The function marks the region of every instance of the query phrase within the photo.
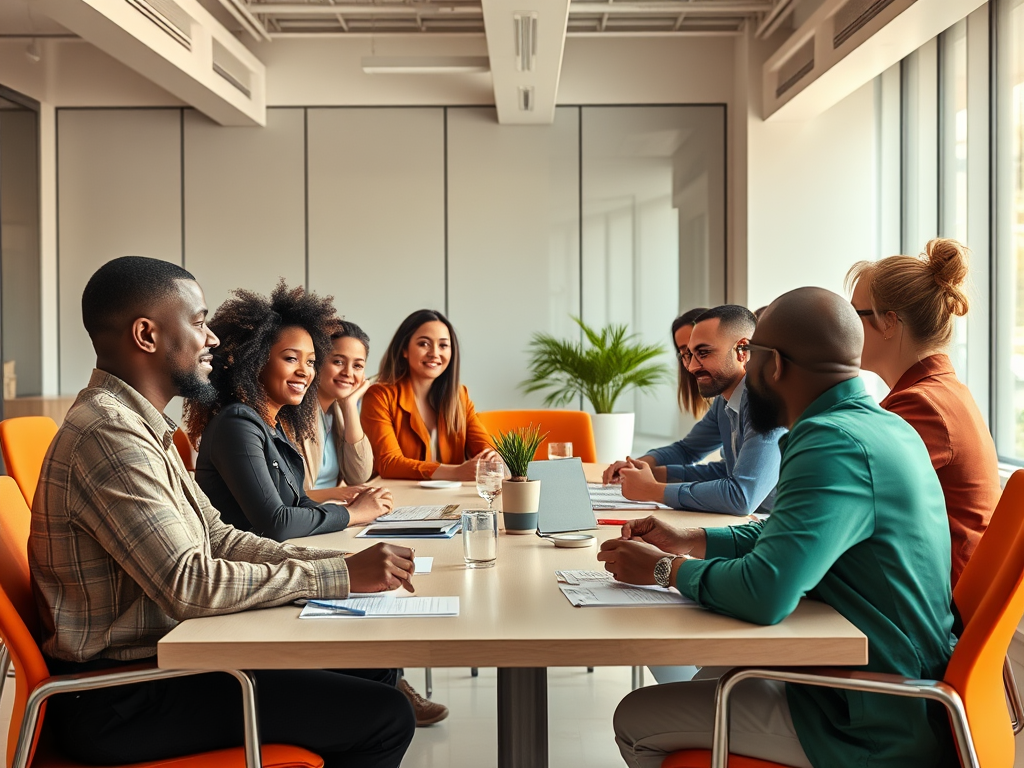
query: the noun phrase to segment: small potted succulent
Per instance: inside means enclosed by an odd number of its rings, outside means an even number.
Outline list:
[[[492,445],[503,460],[512,478],[502,481],[501,503],[506,533],[513,534],[529,534],[536,530],[540,496],[540,481],[527,479],[528,465],[533,460],[538,447],[548,435],[531,425],[502,432],[492,438]]]

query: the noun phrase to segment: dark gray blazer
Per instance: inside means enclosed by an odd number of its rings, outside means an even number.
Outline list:
[[[349,512],[339,504],[319,504],[308,497],[303,490],[303,461],[300,453],[278,427],[272,430],[252,407],[239,403],[233,403],[223,408],[210,422],[202,435],[196,465],[196,480],[224,521],[237,527],[279,541],[292,538],[342,530],[349,524]]]

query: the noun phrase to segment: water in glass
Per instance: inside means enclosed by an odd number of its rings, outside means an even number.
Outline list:
[[[488,509],[493,509],[493,501],[501,492],[501,486],[504,475],[504,466],[502,462],[497,460],[482,460],[477,463],[476,474],[477,493],[488,502]]]
[[[472,569],[494,567],[496,556],[498,527],[497,522],[497,510],[465,510],[462,514],[462,533],[464,548],[464,558],[467,567]]]

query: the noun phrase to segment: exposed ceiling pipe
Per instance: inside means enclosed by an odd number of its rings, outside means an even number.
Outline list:
[[[796,6],[793,0],[776,0],[774,6],[765,16],[760,23],[755,31],[755,37],[758,39],[764,39],[770,36],[792,12]]]
[[[434,18],[477,17],[483,13],[481,7],[474,5],[439,6],[407,5],[348,4],[344,5],[281,3],[254,3],[248,7],[253,13],[278,15],[290,17],[309,16],[334,16],[340,14],[347,17],[360,16],[393,16]],[[672,0],[649,0],[645,2],[613,2],[573,1],[570,6],[570,16],[585,14],[631,15],[678,14],[728,14],[771,13],[773,6],[770,0],[693,0],[683,3]]]
[[[270,41],[272,38],[264,26],[250,11],[241,0],[220,0],[221,5],[231,14],[254,39]]]

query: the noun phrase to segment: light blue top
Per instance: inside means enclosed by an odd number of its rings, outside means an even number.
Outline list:
[[[717,397],[706,415],[694,426],[686,437],[671,445],[649,451],[659,466],[666,465],[668,484],[665,490],[663,502],[671,507],[744,516],[754,513],[769,514],[773,506],[781,458],[777,441],[787,432],[783,427],[764,435],[757,433],[751,426],[744,377],[729,398]],[[720,448],[723,460],[704,464],[696,463]]]
[[[322,410],[318,407],[321,417],[321,441],[323,445],[323,454],[317,477],[313,489],[335,488],[338,484],[340,473],[340,466],[335,441],[331,438],[333,426],[333,414]]]

